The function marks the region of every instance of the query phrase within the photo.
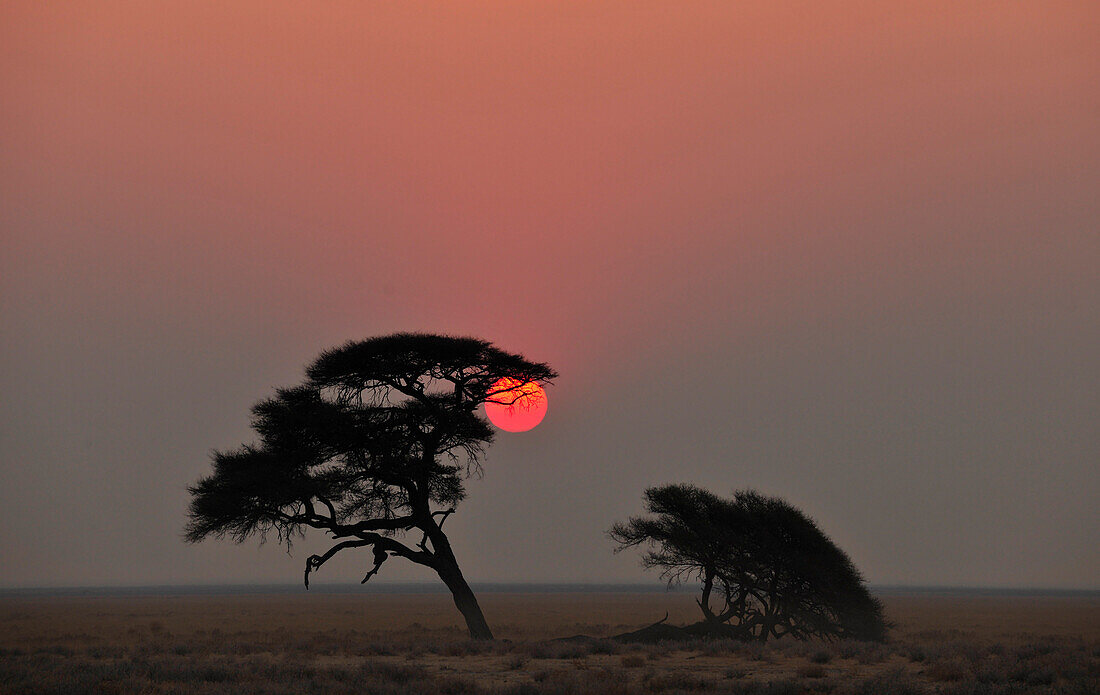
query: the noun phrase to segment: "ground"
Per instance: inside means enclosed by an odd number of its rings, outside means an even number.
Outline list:
[[[372,693],[478,693],[508,695],[531,693],[898,693],[1010,694],[1019,693],[1100,694],[1100,597],[885,595],[887,616],[895,625],[886,644],[777,641],[766,646],[728,642],[622,645],[605,640],[583,643],[554,640],[579,634],[604,637],[642,627],[670,613],[670,623],[694,622],[698,610],[688,593],[483,593],[479,598],[499,640],[483,644],[467,640],[448,596],[440,594],[302,593],[206,596],[76,597],[0,597],[0,693]]]

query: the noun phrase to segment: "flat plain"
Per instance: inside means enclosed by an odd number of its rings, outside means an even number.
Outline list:
[[[55,596],[11,595],[0,598],[0,693],[455,693],[518,695],[526,693],[942,693],[962,695],[1032,693],[1084,694],[1100,692],[1100,596],[887,594],[882,597],[894,626],[886,643],[774,641],[765,645],[723,641],[628,645],[606,639],[667,617],[674,625],[696,621],[698,609],[690,592],[482,593],[478,596],[498,640],[489,643],[468,641],[448,594],[300,592],[227,595]],[[560,639],[588,634],[593,640]]]

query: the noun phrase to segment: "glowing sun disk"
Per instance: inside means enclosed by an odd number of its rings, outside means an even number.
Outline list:
[[[502,377],[488,391],[489,397],[485,404],[486,415],[496,427],[509,432],[520,432],[527,431],[538,425],[545,416],[547,409],[547,397],[543,388],[535,382],[525,382],[509,377]]]

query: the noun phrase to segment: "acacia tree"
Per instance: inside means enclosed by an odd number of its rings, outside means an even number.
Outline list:
[[[499,349],[483,339],[402,333],[347,344],[324,352],[307,369],[307,379],[299,386],[282,389],[254,406],[252,424],[259,441],[228,451],[213,452],[213,472],[190,488],[192,498],[185,538],[190,542],[227,536],[238,542],[274,533],[288,547],[309,528],[325,531],[337,542],[323,554],[308,557],[303,578],[308,589],[310,574],[343,549],[371,548],[373,565],[361,581],[374,577],[389,557],[400,557],[434,570],[452,594],[473,639],[493,638],[476,598],[463,576],[442,524],[465,496],[464,480],[481,473],[480,458],[493,438],[493,430],[478,411],[487,400],[508,404],[524,397],[523,385],[548,382],[558,375],[548,366]],[[493,388],[504,376],[512,379],[506,389]],[[409,543],[409,533],[421,538]]]
[[[619,544],[617,551],[644,544],[650,548],[643,557],[644,567],[660,569],[662,577],[672,584],[691,579],[702,582],[702,595],[697,601],[704,616],[700,631],[762,641],[771,637],[883,639],[886,628],[880,601],[871,596],[853,562],[806,515],[779,498],[766,497],[750,490],[738,491],[730,501],[693,485],[670,485],[645,490],[646,507],[651,517],[635,517],[613,526],[608,535]],[[721,605],[716,611],[712,604],[716,599]]]

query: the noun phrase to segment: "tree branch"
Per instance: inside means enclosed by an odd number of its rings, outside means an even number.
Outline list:
[[[376,519],[368,519],[349,525],[335,525],[330,529],[333,533],[333,538],[346,537],[372,531],[383,531],[410,530],[415,524],[415,516],[410,516]]]
[[[372,544],[372,541],[360,540],[345,541],[335,545],[322,555],[311,555],[306,561],[304,575],[304,584],[308,591],[309,585],[309,576],[312,571],[318,569],[328,560],[341,550],[350,547],[359,547]]]
[[[414,550],[394,539],[374,533],[365,533],[359,539],[344,541],[335,545],[322,555],[312,555],[307,559],[304,576],[304,583],[308,590],[310,574],[341,550],[352,547],[374,546],[375,566],[362,581],[365,582],[372,576],[377,573],[388,552],[425,566],[434,567],[435,556],[426,550],[419,552]]]
[[[443,524],[448,517],[456,511],[455,507],[451,507],[450,509],[433,512],[430,516],[434,518],[436,515],[440,515],[441,517],[437,525],[441,531]]]
[[[336,524],[337,517],[337,513],[333,504],[327,499],[318,495],[317,498],[322,504],[326,506],[329,511],[331,520]]]

